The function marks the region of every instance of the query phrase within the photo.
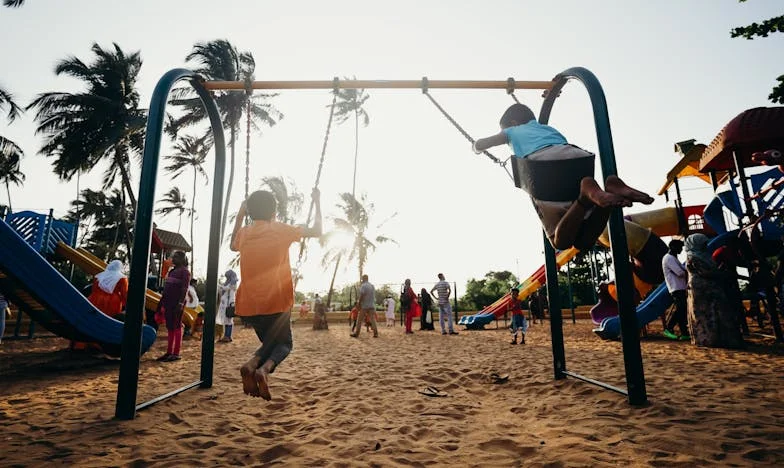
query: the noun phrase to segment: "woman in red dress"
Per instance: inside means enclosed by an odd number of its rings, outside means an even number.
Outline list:
[[[87,299],[97,308],[110,317],[115,317],[123,311],[126,305],[128,289],[128,280],[122,272],[123,264],[118,260],[114,260],[107,265],[106,270],[97,274],[94,278],[91,293]]]

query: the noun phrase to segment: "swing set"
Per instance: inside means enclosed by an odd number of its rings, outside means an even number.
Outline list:
[[[124,326],[115,417],[124,420],[134,419],[136,412],[195,387],[210,388],[213,382],[213,364],[219,252],[221,241],[221,221],[226,154],[223,128],[216,102],[210,94],[210,90],[228,90],[245,91],[250,96],[255,89],[332,89],[333,101],[315,183],[317,189],[320,180],[338,89],[420,89],[447,119],[470,141],[475,141],[444,109],[430,94],[429,89],[505,89],[515,101],[514,89],[544,90],[544,99],[538,120],[545,125],[549,120],[551,109],[563,86],[571,79],[583,82],[591,100],[603,176],[618,175],[605,96],[600,84],[593,73],[583,67],[575,67],[558,74],[550,81],[479,81],[421,80],[354,80],[308,81],[205,81],[198,74],[186,69],[173,69],[163,75],[154,89],[149,110],[134,230],[136,237],[132,250],[126,320]],[[136,404],[138,387],[147,269],[152,233],[152,217],[160,151],[168,96],[174,85],[181,80],[188,80],[205,107],[214,137],[215,155],[206,284],[205,315],[199,380],[143,403]],[[631,405],[644,405],[647,399],[633,294],[634,290],[622,209],[613,209],[609,221],[609,230],[618,295],[625,374],[627,389],[622,389],[567,370],[563,336],[563,321],[559,299],[555,251],[543,232],[548,297],[551,313],[551,330],[554,376],[556,380],[572,377],[625,395]],[[486,151],[484,155],[506,170],[517,186],[521,188],[521,175],[516,165],[511,175],[506,167],[509,159],[503,161]],[[312,203],[307,219],[309,224],[313,209]],[[300,260],[305,247],[301,243]]]

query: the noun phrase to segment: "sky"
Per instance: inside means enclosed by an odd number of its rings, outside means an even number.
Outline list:
[[[90,62],[93,42],[107,48],[116,42],[125,52],[140,51],[143,62],[138,87],[145,108],[157,80],[169,69],[188,66],[184,59],[195,43],[223,38],[255,56],[257,80],[331,80],[333,76],[375,79],[523,80],[548,80],[568,67],[585,66],[597,76],[606,94],[619,174],[627,183],[654,195],[678,158],[673,143],[692,138],[707,144],[728,121],[747,108],[774,105],[766,99],[782,70],[784,34],[749,41],[730,38],[730,29],[783,14],[781,0],[691,0],[639,1],[635,0],[485,1],[329,1],[270,2],[189,0],[114,2],[91,0],[28,0],[21,9],[0,8],[0,86],[13,94],[16,102],[25,107],[37,94],[50,91],[80,92],[80,82],[53,74],[55,63],[71,55]],[[470,145],[417,90],[372,90],[366,108],[371,124],[360,129],[357,191],[374,204],[371,235],[386,235],[397,243],[379,245],[365,267],[372,283],[398,285],[406,278],[425,287],[442,271],[462,295],[468,278],[480,278],[490,271],[509,270],[524,279],[543,262],[541,231],[531,203],[500,167],[471,151]],[[331,98],[326,90],[286,90],[270,101],[285,117],[276,125],[251,136],[251,188],[258,188],[263,176],[283,176],[308,196],[315,179]],[[65,214],[76,197],[76,180],[61,183],[51,170],[51,160],[38,153],[43,140],[36,134],[32,111],[11,124],[0,119],[0,133],[20,145],[25,153],[21,168],[28,178],[22,187],[10,187],[13,209]],[[499,116],[512,101],[504,90],[432,90],[432,94],[475,139],[497,133]],[[354,122],[332,128],[320,187],[327,229],[340,192],[351,192],[354,149]],[[597,151],[591,108],[584,87],[572,81],[556,101],[550,121],[571,143]],[[211,186],[198,188],[194,268],[197,276],[205,275]],[[298,290],[325,293],[332,273],[321,266],[322,251],[311,241]],[[244,195],[244,136],[237,142],[238,160],[230,211],[236,211]],[[685,204],[705,204],[712,194],[705,184],[684,180]],[[177,185],[190,197],[189,176],[173,181],[161,171],[156,196]],[[539,91],[518,91],[517,97],[538,112],[542,99]],[[103,167],[81,178],[81,187],[99,189]],[[338,274],[337,285],[355,281],[356,263]],[[178,230],[176,217],[154,219],[163,229]],[[225,246],[220,253],[221,270],[234,257]],[[632,207],[630,213],[668,205],[663,196],[650,207]],[[496,156],[506,160],[510,150],[497,147]],[[185,219],[181,233],[189,237]],[[138,168],[133,183],[138,187]]]

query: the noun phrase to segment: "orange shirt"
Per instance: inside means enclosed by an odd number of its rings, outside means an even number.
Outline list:
[[[112,293],[107,293],[98,286],[98,280],[93,280],[92,290],[88,300],[97,308],[107,315],[113,317],[121,313],[127,301],[128,285],[128,278],[121,278],[117,283]]]
[[[241,281],[236,295],[236,315],[241,316],[269,315],[290,310],[294,303],[294,292],[289,255],[289,246],[303,237],[302,228],[273,221],[257,221],[251,225],[243,227],[238,231],[235,241],[240,254]]]

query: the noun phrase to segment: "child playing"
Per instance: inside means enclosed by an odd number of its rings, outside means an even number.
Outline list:
[[[528,324],[522,309],[522,303],[519,299],[519,289],[515,288],[511,288],[510,299],[506,309],[511,312],[512,321],[510,329],[513,339],[510,344],[517,344],[517,335],[519,331],[521,335],[520,344],[525,344],[525,335],[527,331]]]
[[[357,302],[351,310],[349,316],[349,321],[351,332],[353,335],[355,332],[355,327],[359,327],[360,326],[357,322],[359,313],[359,305]]]
[[[491,147],[509,144],[514,151],[516,168],[520,168],[519,186],[529,193],[548,238],[554,247],[562,250],[573,246],[578,249],[584,249],[592,246],[605,227],[609,218],[610,210],[615,207],[630,207],[635,201],[650,205],[654,200],[649,195],[628,186],[615,175],[606,177],[604,191],[593,177],[594,155],[568,143],[564,136],[552,127],[538,123],[531,109],[518,102],[507,109],[500,120],[501,132],[493,136],[476,140],[473,150],[478,154]]]

